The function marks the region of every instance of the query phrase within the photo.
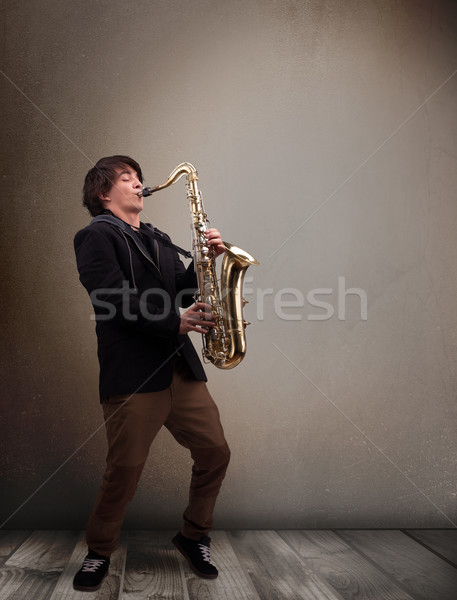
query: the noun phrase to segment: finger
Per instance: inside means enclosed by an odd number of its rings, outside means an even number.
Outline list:
[[[195,312],[200,311],[202,311],[206,313],[212,313],[212,308],[210,304],[202,302],[198,302],[194,305],[193,310],[194,308]]]
[[[192,319],[192,323],[196,325],[208,325],[213,326],[214,324],[215,316],[211,313],[200,313],[197,317],[196,319]]]
[[[221,239],[221,235],[219,231],[216,229],[210,229],[205,232],[208,239],[209,240],[217,239]]]
[[[188,317],[185,319],[192,323],[199,323],[203,321],[210,321],[214,320],[215,317],[213,313],[199,312],[197,312],[186,316]]]
[[[195,326],[193,326],[191,330],[203,334],[207,334],[210,327],[206,328]]]
[[[217,231],[216,233],[210,234],[206,236],[206,241],[210,244],[218,243],[222,242],[221,234]]]
[[[199,313],[193,313],[192,315],[188,315],[187,321],[191,324],[196,325],[204,324],[208,324],[214,325],[215,315],[212,313],[197,312]]]

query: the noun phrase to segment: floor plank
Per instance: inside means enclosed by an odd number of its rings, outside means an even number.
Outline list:
[[[339,531],[338,534],[347,542],[370,559],[404,586],[414,598],[417,597],[424,600],[454,600],[457,596],[457,569],[447,563],[401,531],[397,530],[359,530],[355,531]]]
[[[34,531],[8,559],[0,570],[0,587],[2,600],[47,600],[55,586],[73,549],[77,536],[76,532],[58,531]]]
[[[414,598],[401,588],[363,556],[355,551],[334,532],[330,531],[278,531],[281,536],[302,558],[306,566],[321,577],[346,600],[380,600],[414,600]]]
[[[259,600],[259,597],[251,585],[238,560],[226,533],[221,531],[213,531],[211,535],[211,560],[217,567],[220,575],[214,580],[207,580],[200,578],[193,573],[185,559],[179,554],[187,586],[190,600]]]
[[[127,549],[126,536],[122,535],[118,548],[112,556],[109,571],[100,589],[94,592],[84,592],[84,600],[115,600],[121,597],[121,592],[123,581]],[[81,532],[77,541],[76,545],[70,558],[53,591],[48,600],[81,600],[81,592],[73,590],[73,579],[75,574],[81,567],[83,561],[87,553],[87,545],[85,541],[85,533]]]
[[[405,530],[406,533],[432,550],[449,561],[455,566],[457,567],[457,529],[447,529],[445,530]]]
[[[22,530],[17,531],[15,530],[2,530],[0,533],[0,565],[1,567],[4,563],[10,556],[25,540],[33,532]]]
[[[128,535],[128,550],[122,598],[124,600],[156,600],[165,598],[169,600],[189,600],[183,579],[177,555],[171,541],[176,532],[158,531],[131,531]]]
[[[235,531],[228,534],[240,562],[244,567],[250,578],[261,600],[334,600],[341,600],[341,596],[333,590],[318,576],[307,568],[303,562],[285,541],[274,531]]]
[[[81,594],[72,589],[73,575],[80,567],[87,550],[83,532],[47,531],[0,531],[0,600],[83,600],[127,600],[284,600],[456,600],[457,591],[457,530],[368,530],[309,531],[239,531],[228,533],[222,531],[212,532],[212,557],[220,572],[217,580],[206,580],[196,577],[170,541],[175,532],[151,531],[130,532],[128,543],[124,535],[113,558],[108,576],[98,592]]]

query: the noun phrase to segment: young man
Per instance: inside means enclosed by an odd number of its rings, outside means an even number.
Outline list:
[[[100,398],[104,415],[108,445],[107,462],[99,493],[86,529],[88,553],[73,582],[74,588],[83,591],[97,590],[108,570],[111,555],[117,546],[127,505],[133,497],[152,442],[163,424],[180,444],[189,449],[194,462],[190,486],[189,503],[184,512],[182,529],[173,539],[174,544],[200,577],[215,578],[218,573],[210,558],[210,533],[214,506],[229,462],[230,453],[219,418],[219,412],[206,387],[206,376],[196,352],[187,334],[191,331],[202,333],[214,325],[210,307],[203,303],[192,304],[197,282],[192,261],[187,270],[177,255],[180,249],[172,244],[168,235],[140,222],[140,213],[143,208],[141,167],[128,156],[114,156],[101,159],[87,174],[83,190],[83,204],[95,219],[75,236],[74,244],[80,280],[89,293],[95,311],[100,369]],[[208,245],[214,247],[216,257],[225,251],[218,230],[209,228],[207,235]],[[181,315],[178,307],[190,308]]]

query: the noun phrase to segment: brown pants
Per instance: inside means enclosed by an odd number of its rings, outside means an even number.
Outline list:
[[[190,486],[189,503],[184,513],[184,522],[181,532],[187,537],[198,540],[212,529],[213,522],[212,515],[218,493],[230,459],[230,453],[219,418],[219,412],[204,382],[193,380],[184,361],[178,358],[175,362],[174,376],[170,388],[163,391],[110,397],[102,402],[108,443],[107,464],[98,496],[86,529],[86,540],[90,549],[102,555],[111,556],[117,545],[127,506],[133,497],[152,442],[163,424],[181,445],[189,449],[194,462]]]

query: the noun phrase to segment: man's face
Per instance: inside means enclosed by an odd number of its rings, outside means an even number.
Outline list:
[[[116,169],[116,179],[113,185],[107,194],[103,197],[105,208],[120,213],[140,213],[143,209],[143,197],[138,197],[138,192],[142,190],[142,185],[135,170],[128,166],[124,165]]]

